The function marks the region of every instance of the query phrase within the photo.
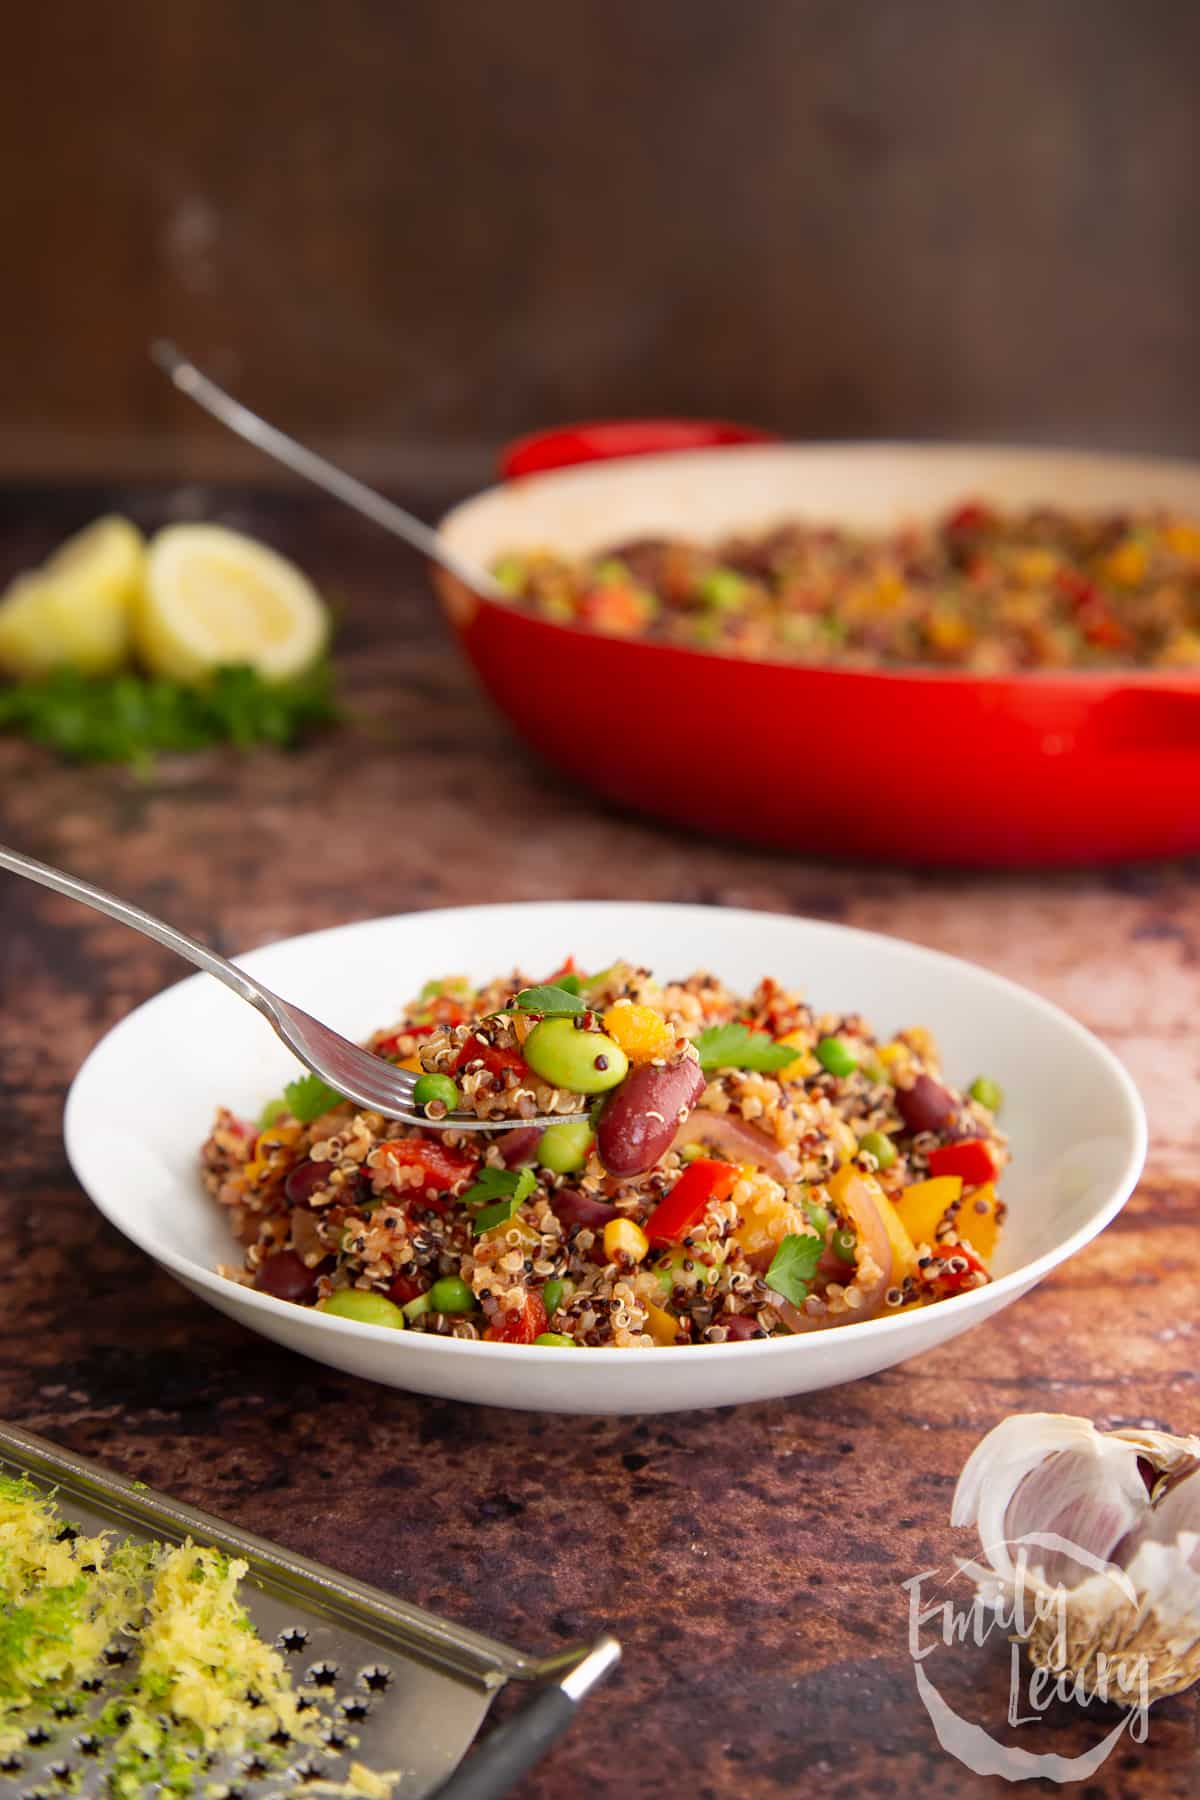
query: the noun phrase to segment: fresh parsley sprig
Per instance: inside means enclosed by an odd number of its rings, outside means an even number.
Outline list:
[[[536,1179],[533,1169],[528,1167],[515,1171],[483,1167],[477,1180],[462,1195],[463,1205],[480,1207],[473,1218],[472,1229],[476,1236],[510,1220],[522,1204],[535,1191]]]
[[[797,1051],[794,1046],[776,1042],[767,1032],[751,1029],[742,1024],[732,1023],[711,1027],[700,1033],[694,1041],[699,1054],[702,1071],[709,1073],[725,1068],[736,1068],[765,1073],[775,1072],[796,1059]]]
[[[0,685],[0,731],[17,732],[74,761],[149,765],[157,754],[195,751],[226,742],[242,750],[261,745],[288,747],[310,729],[334,723],[338,717],[330,666],[323,662],[292,683],[268,684],[251,667],[221,667],[202,687],[128,672],[109,677],[87,677],[68,667],[36,680]]]
[[[820,1236],[788,1234],[782,1241],[765,1276],[765,1284],[794,1305],[799,1305],[808,1295],[809,1287],[824,1249],[824,1241]]]

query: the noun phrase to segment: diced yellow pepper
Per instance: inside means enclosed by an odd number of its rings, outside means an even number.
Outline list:
[[[606,1031],[623,1049],[631,1062],[647,1062],[668,1056],[674,1045],[676,1036],[674,1028],[652,1008],[622,998],[607,1009],[603,1020]]]
[[[1169,547],[1176,555],[1200,562],[1200,526],[1186,521],[1176,521],[1165,527],[1164,536]]]
[[[680,1322],[670,1313],[649,1301],[646,1305],[647,1319],[647,1329],[658,1346],[673,1346],[676,1342]]]
[[[799,1054],[792,1060],[776,1072],[776,1079],[785,1082],[800,1080],[816,1072],[819,1065],[807,1041],[807,1034],[800,1030],[786,1034],[777,1041],[782,1044],[797,1047]]]
[[[1119,585],[1129,587],[1137,586],[1146,576],[1147,556],[1145,546],[1136,538],[1126,538],[1109,554],[1104,563],[1104,572],[1110,580]]]
[[[832,1202],[842,1211],[853,1213],[849,1195],[853,1187],[859,1200],[867,1197],[881,1218],[889,1239],[893,1258],[893,1280],[897,1285],[916,1268],[916,1251],[893,1203],[874,1176],[866,1175],[849,1163],[838,1170],[825,1185]]]
[[[900,1220],[913,1244],[934,1243],[937,1228],[949,1207],[961,1197],[963,1183],[960,1176],[940,1176],[913,1184],[903,1189],[896,1209]]]
[[[1014,561],[1014,571],[1019,581],[1026,586],[1039,587],[1048,583],[1054,578],[1059,566],[1059,557],[1052,551],[1045,548],[1035,548],[1022,552]]]
[[[415,1053],[395,1063],[396,1067],[419,1074],[423,1072],[423,1066]]]
[[[989,1182],[981,1186],[965,1199],[956,1217],[956,1226],[959,1237],[968,1243],[984,1261],[988,1262],[994,1253],[999,1229],[997,1214],[998,1198],[993,1184]]]
[[[925,629],[927,637],[934,648],[949,654],[962,650],[971,644],[974,635],[970,623],[959,614],[949,609],[938,608],[932,612],[926,622]]]
[[[910,1060],[912,1054],[907,1045],[897,1040],[892,1042],[878,1046],[875,1053],[886,1068],[893,1069]]]

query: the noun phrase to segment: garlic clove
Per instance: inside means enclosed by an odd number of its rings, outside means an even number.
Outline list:
[[[1100,1434],[1090,1420],[1067,1415],[1030,1414],[1010,1416],[984,1437],[965,1464],[953,1499],[951,1524],[977,1526],[985,1557],[1002,1582],[1011,1584],[1018,1578],[1009,1545],[1033,1533],[1052,1535],[1104,1559],[1140,1523],[1147,1500],[1146,1486],[1138,1471],[1138,1450]],[[1063,1553],[1045,1549],[1046,1580],[1072,1582],[1068,1571],[1056,1569]],[[1083,1566],[1068,1558],[1077,1572]]]
[[[1148,1700],[1180,1691],[1200,1678],[1200,1440],[1137,1428],[1102,1434],[1087,1420],[1058,1414],[1013,1415],[987,1435],[968,1459],[956,1490],[951,1522],[977,1526],[990,1572],[975,1564],[962,1564],[990,1599],[1020,1600],[1027,1648],[1036,1665],[1077,1680],[1085,1693],[1110,1691],[1113,1668],[1135,1673]]]

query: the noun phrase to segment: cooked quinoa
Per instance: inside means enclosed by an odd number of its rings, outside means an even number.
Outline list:
[[[665,983],[626,961],[590,977],[568,962],[538,988],[518,972],[476,990],[460,977],[433,982],[368,1048],[420,1074],[431,1120],[463,1107],[488,1120],[574,1115],[560,1123],[490,1132],[411,1127],[356,1108],[308,1076],[252,1124],[222,1109],[201,1155],[206,1189],[227,1212],[245,1260],[222,1273],[276,1297],[371,1323],[475,1340],[632,1348],[741,1341],[835,1326],[944,1299],[984,1284],[1006,1208],[996,1189],[1008,1152],[995,1118],[1002,1096],[984,1074],[960,1091],[944,1077],[934,1039],[919,1025],[881,1039],[859,1014],[820,1013],[769,977],[741,998],[706,971]]]
[[[1086,516],[1047,508],[1010,514],[970,501],[938,520],[875,533],[797,523],[707,546],[679,540],[643,539],[575,560],[547,550],[506,555],[495,565],[495,576],[518,604],[549,620],[586,626],[610,635],[647,638],[744,657],[851,666],[932,665],[994,675],[1036,669],[1135,666],[1182,669],[1200,666],[1200,524],[1161,512]]]

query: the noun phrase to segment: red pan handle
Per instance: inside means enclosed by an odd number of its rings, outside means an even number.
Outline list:
[[[724,421],[663,418],[583,422],[548,429],[510,441],[500,452],[497,467],[504,480],[592,461],[741,444],[779,442],[779,434],[761,428]]]

